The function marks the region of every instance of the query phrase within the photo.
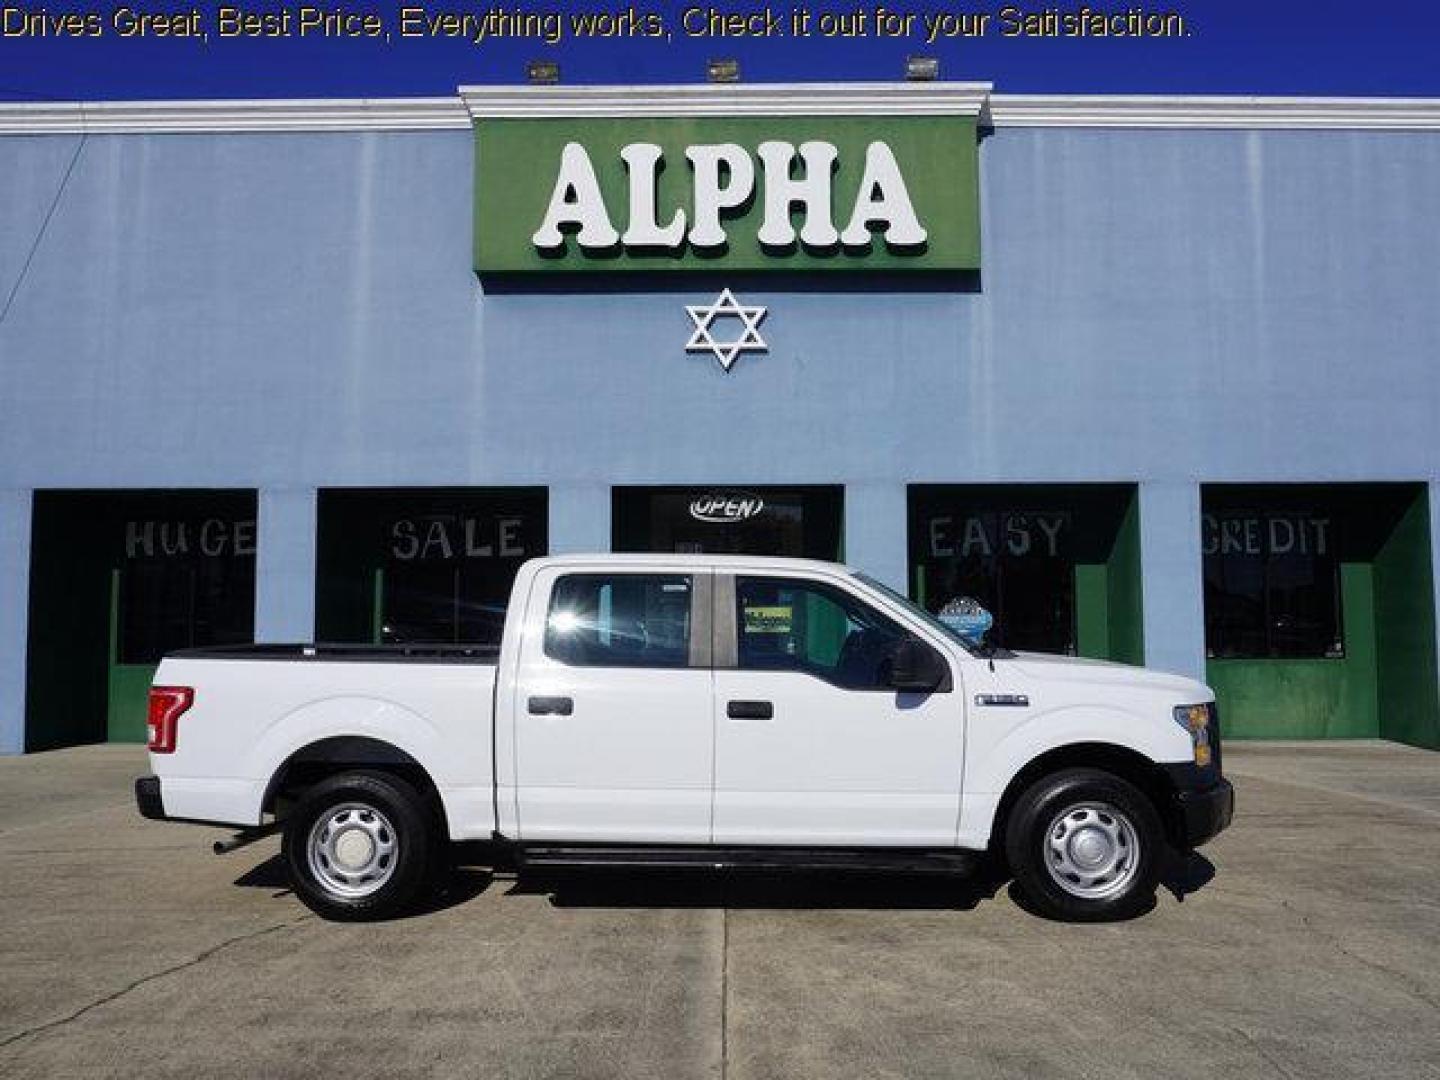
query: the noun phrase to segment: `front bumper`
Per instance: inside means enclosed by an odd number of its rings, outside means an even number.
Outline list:
[[[1179,838],[1185,848],[1195,848],[1209,840],[1229,826],[1233,818],[1234,806],[1234,791],[1230,781],[1220,778],[1208,787],[1189,790],[1178,790],[1175,797]]]
[[[135,794],[138,811],[143,817],[153,820],[167,820],[162,801],[160,779],[154,776],[146,776],[135,779]]]

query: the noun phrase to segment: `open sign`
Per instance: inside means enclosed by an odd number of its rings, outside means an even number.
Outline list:
[[[736,491],[715,491],[697,497],[689,503],[689,515],[696,520],[709,523],[733,523],[746,521],[762,513],[765,505],[763,499],[755,494]]]

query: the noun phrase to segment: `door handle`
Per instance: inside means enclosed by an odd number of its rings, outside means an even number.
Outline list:
[[[573,712],[573,699],[565,696],[533,696],[528,699],[528,710],[531,715],[549,715],[570,716]]]
[[[734,700],[727,703],[727,717],[731,719],[758,719],[768,720],[773,719],[774,711],[772,701]]]

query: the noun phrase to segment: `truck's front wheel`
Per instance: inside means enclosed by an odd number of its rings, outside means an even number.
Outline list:
[[[1021,796],[1010,816],[1006,831],[1006,854],[1024,900],[1044,916],[1071,921],[1098,921],[1128,918],[1151,906],[1158,881],[1163,847],[1163,827],[1148,797],[1127,781],[1098,769],[1078,768],[1064,770],[1038,780]]]
[[[432,815],[415,789],[399,777],[382,772],[356,771],[329,776],[306,791],[287,818],[283,838],[283,852],[296,893],[307,906],[325,918],[350,921],[384,919],[411,907],[426,887],[438,838],[432,830]]]

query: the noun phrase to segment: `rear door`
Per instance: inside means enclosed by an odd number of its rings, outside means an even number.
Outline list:
[[[956,842],[962,761],[963,711],[959,672],[952,663],[952,692],[900,693],[889,684],[895,647],[911,633],[876,607],[832,581],[797,576],[721,575],[716,578],[716,784],[713,836],[716,843],[821,845],[950,846]]]
[[[668,843],[708,843],[714,756],[710,654],[711,575],[704,572],[656,572],[599,565],[593,569],[552,566],[539,573],[531,600],[546,612],[542,632],[527,632],[520,651],[513,707],[518,830],[520,839]]]

